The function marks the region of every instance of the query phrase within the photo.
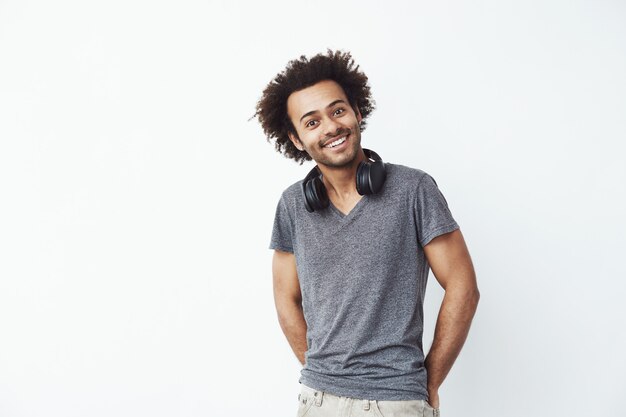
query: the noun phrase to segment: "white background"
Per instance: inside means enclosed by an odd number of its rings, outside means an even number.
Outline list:
[[[467,343],[440,392],[442,416],[622,416],[626,406],[625,263],[626,3],[606,0],[553,1],[331,2],[121,1],[0,1],[0,417],[37,416],[295,416],[300,366],[278,326],[272,298],[269,240],[275,207],[282,189],[306,175],[312,164],[299,165],[275,152],[252,115],[263,88],[291,59],[337,48],[350,51],[369,79],[377,106],[363,135],[363,146],[375,149],[385,160],[422,169],[434,176],[465,236],[474,262],[482,297]],[[427,294],[425,346],[429,347],[443,291],[431,277]]]

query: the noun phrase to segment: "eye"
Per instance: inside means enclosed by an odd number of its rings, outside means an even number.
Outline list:
[[[312,126],[311,123],[316,121],[312,119],[313,120],[308,120],[310,121],[306,122],[305,127],[310,127]]]
[[[340,111],[342,112],[338,114],[340,114],[346,111],[342,108],[337,108],[339,109],[336,109],[334,113],[337,114],[338,111]]]

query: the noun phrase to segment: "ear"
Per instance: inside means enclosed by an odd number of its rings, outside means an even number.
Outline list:
[[[291,132],[288,132],[288,134],[289,138],[297,149],[301,151],[304,151],[304,149],[299,139],[296,135]]]

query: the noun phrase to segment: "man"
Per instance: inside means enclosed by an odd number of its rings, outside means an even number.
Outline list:
[[[323,416],[391,416],[439,415],[439,389],[464,344],[479,298],[474,269],[462,234],[433,178],[424,171],[382,161],[377,153],[361,148],[361,133],[374,106],[366,76],[356,68],[349,53],[328,50],[327,54],[290,61],[286,69],[267,86],[257,105],[257,114],[268,140],[275,139],[276,149],[295,161],[314,160],[317,165],[306,178],[293,184],[284,191],[277,206],[270,246],[275,251],[272,265],[275,303],[281,328],[298,359],[303,364],[298,415]],[[445,291],[436,326],[433,344],[426,358],[422,351],[423,301],[429,267]]]

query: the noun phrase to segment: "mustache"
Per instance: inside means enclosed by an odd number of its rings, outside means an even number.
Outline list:
[[[321,141],[320,145],[322,146],[330,140],[339,136],[348,135],[352,133],[351,129],[342,129],[338,131],[334,134],[335,135],[328,136]]]

